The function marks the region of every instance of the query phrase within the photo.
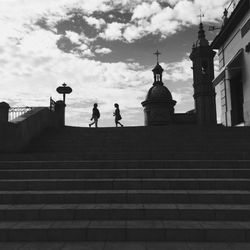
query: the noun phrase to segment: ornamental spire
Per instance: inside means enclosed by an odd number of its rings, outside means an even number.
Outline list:
[[[203,15],[201,8],[200,10],[200,14],[198,16],[200,19],[200,23],[202,23],[202,18],[204,17],[204,13]]]
[[[208,46],[209,44],[207,38],[206,40],[205,32],[203,27],[203,23],[200,23],[199,28],[198,35],[198,39],[196,43],[196,47]]]

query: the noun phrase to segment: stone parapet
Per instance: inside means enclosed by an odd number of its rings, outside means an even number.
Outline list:
[[[0,142],[1,140],[0,148],[0,152],[19,152],[23,150],[30,142],[34,138],[40,135],[44,129],[51,127],[59,128],[64,126],[65,119],[64,118],[65,104],[61,105],[60,100],[57,104],[57,108],[55,112],[51,111],[48,107],[35,107],[30,111],[18,117],[10,122],[8,120],[0,121]],[[4,112],[8,104],[3,104],[5,107]],[[0,113],[0,118],[4,115]],[[1,112],[1,103],[0,105],[0,110]]]

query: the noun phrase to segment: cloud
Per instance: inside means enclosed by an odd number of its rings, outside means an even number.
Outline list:
[[[80,57],[84,58],[85,57],[93,57],[95,56],[91,49],[87,48],[85,44],[82,44],[81,46],[75,49],[75,50],[80,56]]]
[[[112,52],[112,50],[108,48],[97,48],[95,51],[95,53],[100,54],[108,54]]]
[[[69,39],[70,39],[70,40],[72,43],[80,45],[81,43],[80,38],[81,40],[81,37],[78,33],[70,31],[66,31],[66,33],[65,37]]]
[[[56,43],[59,49],[66,53],[72,53],[76,55],[76,56],[85,57],[92,57],[94,56],[89,40],[85,38],[85,36],[81,34],[79,34],[75,32],[70,31],[66,31],[66,34],[61,36],[57,41]]]
[[[199,20],[198,16],[199,10],[199,5],[197,5],[192,2],[187,0],[182,0],[184,1],[179,1],[174,7],[172,10],[174,17],[175,20],[178,21],[179,25],[187,26],[191,25],[198,24]]]
[[[98,19],[94,17],[90,16],[86,16],[84,17],[86,21],[89,25],[93,26],[97,29],[100,30],[102,26],[103,26],[107,23],[103,20],[105,19],[100,18]]]
[[[175,62],[167,64],[163,63],[163,67],[165,70],[167,75],[166,78],[174,82],[181,81],[191,80],[193,76],[193,73],[191,67],[192,67],[192,63],[190,59],[185,57],[182,61],[178,62]]]
[[[43,1],[33,0],[31,5],[25,2],[22,4],[17,0],[13,0],[11,6],[4,1],[0,3],[0,8],[4,14],[2,17],[2,26],[0,21],[0,26],[5,32],[4,36],[11,37],[20,37],[25,23],[26,27],[26,32],[32,32],[33,25],[37,25],[41,28],[64,35],[67,32],[74,32],[85,36],[85,38],[92,39],[88,42],[92,43],[98,36],[106,40],[111,41],[118,40],[131,43],[144,37],[150,34],[160,35],[163,39],[187,27],[198,24],[199,20],[198,16],[201,9],[205,15],[204,22],[218,22],[221,18],[224,7],[228,4],[229,0],[213,0],[209,1],[197,0],[170,0],[166,1],[158,0],[148,0],[144,1],[138,0],[115,0],[117,1],[101,0],[84,1],[76,0],[63,0],[59,1],[53,0],[47,0]],[[116,13],[125,17],[118,20],[107,22],[108,15],[116,16]],[[4,23],[8,23],[8,26],[4,27]]]
[[[131,25],[127,27],[124,31],[123,36],[127,42],[131,43],[132,42],[135,40],[142,38],[147,32],[143,27],[144,26],[141,26]]]
[[[125,24],[121,23],[111,23],[106,26],[100,36],[101,37],[107,40],[123,40],[130,43],[150,34],[155,34],[165,38],[172,35],[181,30],[199,23],[198,15],[199,15],[201,9],[205,15],[203,19],[204,22],[217,22],[221,20],[223,10],[229,1],[227,0],[217,1],[213,0],[208,2],[208,1],[197,0],[193,1],[187,0],[181,0],[177,1],[173,0],[167,2],[169,3],[164,8],[160,1],[153,1],[139,2],[133,1],[130,5],[130,12],[133,13],[130,21]]]
[[[147,33],[151,32],[154,33],[159,33],[164,37],[166,37],[177,32],[178,29],[180,29],[180,25],[178,21],[175,19],[175,15],[174,10],[169,7],[167,7],[163,9],[163,10],[152,17],[149,24],[146,28],[147,29]]]
[[[91,14],[94,12],[106,12],[112,9],[112,5],[110,0],[94,0],[88,1],[90,0],[83,0],[85,1],[80,1],[79,5],[86,13]]]
[[[121,40],[122,38],[122,30],[125,26],[125,24],[116,22],[112,22],[114,23],[108,23],[106,28],[103,33],[100,34],[100,38],[101,37],[107,40]]]
[[[213,0],[209,1],[197,0],[170,0],[166,1],[158,0],[148,0],[144,1],[138,0],[118,0],[114,1],[104,0],[93,0],[89,1],[71,0],[46,0],[42,1],[38,0],[33,0],[31,4],[27,2],[22,2],[18,0],[10,0],[12,4],[6,1],[0,1],[1,14],[3,14],[0,21],[0,28],[5,31],[3,36],[9,36],[17,37],[22,29],[25,22],[27,30],[32,28],[32,22],[42,28],[53,31],[62,31],[71,24],[71,30],[80,33],[84,31],[80,26],[84,26],[83,20],[87,24],[96,29],[101,31],[101,37],[107,40],[123,40],[129,42],[139,39],[151,33],[155,34],[159,34],[163,37],[169,36],[186,27],[196,25],[199,21],[198,15],[201,9],[205,15],[204,22],[216,22],[220,20],[225,7],[229,2],[229,0]],[[97,13],[108,13],[113,16],[115,12],[120,13],[131,13],[131,18],[126,23],[120,22],[111,22],[106,25],[103,18],[98,17]]]
[[[150,3],[143,2],[141,5],[136,6],[136,7],[133,12],[132,20],[137,19],[148,18],[153,15],[159,12],[160,12],[161,8],[159,3],[155,1],[154,2],[150,4]]]

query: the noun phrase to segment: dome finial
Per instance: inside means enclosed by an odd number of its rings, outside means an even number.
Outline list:
[[[202,13],[202,9],[200,7],[200,14],[198,16],[200,19],[200,24],[202,24],[202,18],[204,17],[204,13]]]
[[[154,53],[152,54],[156,55],[157,59],[157,65],[159,62],[159,55],[161,54],[158,50],[157,48],[157,51]]]

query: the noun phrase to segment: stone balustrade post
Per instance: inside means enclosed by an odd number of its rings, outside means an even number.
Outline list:
[[[65,103],[61,100],[60,100],[56,102],[55,107],[55,111],[57,115],[58,119],[58,126],[60,127],[65,126],[65,107],[66,107]]]
[[[8,122],[9,111],[10,107],[8,103],[4,102],[1,102],[0,105],[0,122]]]

